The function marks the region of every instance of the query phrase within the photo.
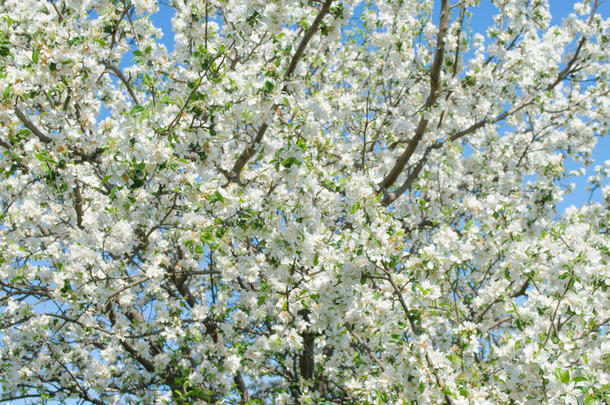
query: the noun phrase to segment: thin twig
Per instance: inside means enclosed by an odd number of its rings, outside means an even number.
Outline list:
[[[61,12],[58,8],[55,2],[55,0],[51,0],[52,5],[58,15],[59,20],[61,23],[64,19],[64,18]]]
[[[386,367],[384,365],[380,360],[374,353],[361,339],[354,331],[351,325],[350,325],[346,323],[345,326],[347,330],[358,342],[369,354],[369,355],[377,364],[380,368],[381,370],[386,371]]]
[[[106,61],[105,61],[103,62],[102,62],[106,67],[108,69],[117,76],[126,87],[132,99],[136,105],[141,105],[129,81],[125,77],[120,69]]]

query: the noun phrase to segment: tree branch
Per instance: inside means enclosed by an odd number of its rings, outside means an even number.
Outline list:
[[[314,377],[315,363],[315,359],[314,354],[316,333],[310,331],[309,327],[299,334],[303,341],[303,349],[299,357],[299,369],[301,377],[306,380],[310,380]],[[304,308],[297,313],[309,324],[309,316],[310,310]]]
[[[238,372],[234,377],[234,381],[240,393],[241,398],[240,401],[241,404],[245,404],[249,402],[250,400],[249,391],[248,393],[247,387],[241,374],[241,373]]]
[[[140,103],[129,81],[125,77],[120,69],[106,61],[103,61],[104,66],[117,76],[125,86],[135,104],[140,106]]]
[[[328,13],[331,5],[334,0],[327,0],[318,13],[312,24],[305,33],[284,75],[284,79],[287,80],[291,77],[303,55],[308,44],[319,27],[322,20]],[[230,182],[239,182],[239,178],[242,170],[255,153],[257,147],[262,140],[269,126],[265,121],[259,127],[255,138],[239,156],[229,173],[225,175]],[[274,104],[271,108],[273,111],[277,109],[278,105]]]
[[[59,21],[62,22],[63,22],[64,18],[61,12],[58,8],[55,2],[55,0],[51,0],[51,3],[56,12],[58,16]]]
[[[110,48],[108,49],[112,50],[116,44],[117,43],[116,38],[120,23],[123,19],[125,16],[133,6],[131,5],[127,5],[122,11],[120,16],[117,20],[113,28],[112,32]]]
[[[288,79],[292,75],[306,48],[309,42],[313,37],[319,26],[322,20],[326,15],[329,11],[333,0],[327,0],[322,7],[314,20],[312,24],[305,33],[293,57],[289,66],[284,75],[285,79]]]
[[[382,270],[393,289],[405,314],[413,332],[417,336],[421,335],[423,331],[421,329],[416,323],[412,314],[403,298],[401,289],[396,284],[393,279],[390,271],[383,267],[380,267],[375,264],[376,267]],[[450,405],[454,403],[446,392],[445,385],[437,371],[427,351],[425,354],[425,359],[435,378],[437,386],[443,393],[446,403]]]
[[[369,355],[376,363],[380,368],[382,371],[386,371],[386,368],[381,361],[375,354],[370,347],[363,342],[361,338],[357,335],[353,329],[353,327],[348,323],[346,323],[345,326],[347,330],[357,341],[369,354]]]
[[[82,194],[81,196],[80,186],[77,184],[74,189],[74,208],[76,213],[77,219],[77,226],[81,229],[83,229],[82,223],[83,217]]]
[[[425,116],[426,112],[431,108],[436,100],[440,83],[440,75],[443,62],[445,45],[445,38],[449,23],[449,0],[442,0],[439,28],[437,36],[437,41],[436,50],[432,67],[430,73],[430,92],[426,101],[423,107],[423,114],[417,126],[415,134],[408,144],[406,148],[394,165],[379,185],[381,191],[385,193],[388,188],[392,186],[414,153],[426,130],[429,121]]]
[[[572,58],[568,62],[565,67],[558,75],[555,81],[547,87],[547,91],[552,89],[555,87],[571,73],[572,73],[572,69],[577,60],[580,53],[586,41],[586,37],[582,37],[579,42],[576,50]],[[587,22],[588,25],[592,24],[593,18],[600,3],[600,0],[595,0],[594,4]]]
[[[384,193],[383,205],[388,206],[391,204],[405,192],[410,189],[417,176],[425,164],[429,152],[433,149],[439,149],[447,142],[443,141],[439,141],[427,148],[422,158],[413,171],[398,189],[391,193],[387,193],[387,188],[391,186],[402,171],[414,152],[423,135],[427,121],[422,118],[416,130],[416,134],[411,140],[395,165],[380,185],[381,189]],[[529,96],[520,104],[498,115],[492,119],[485,118],[476,122],[467,128],[450,136],[449,140],[453,142],[474,132],[487,124],[494,124],[503,120],[535,102],[535,96]],[[548,91],[553,89],[571,73],[581,51],[586,42],[586,38],[582,37],[579,42],[576,50],[564,69],[558,74],[556,79],[543,90]],[[591,23],[600,1],[595,1],[592,11],[587,22]],[[438,46],[435,58],[435,65],[438,54]],[[441,11],[441,26],[443,17]],[[432,75],[431,71],[431,83],[433,83]],[[460,17],[462,19],[462,11]]]
[[[14,108],[15,113],[24,126],[32,132],[40,141],[44,143],[48,143],[53,142],[51,138],[43,134],[29,119],[19,108],[16,104]]]

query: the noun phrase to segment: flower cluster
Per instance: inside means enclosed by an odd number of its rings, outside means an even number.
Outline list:
[[[25,398],[79,399],[85,403],[297,403],[592,404],[609,402],[610,236],[608,165],[598,168],[590,187],[602,189],[604,203],[593,202],[558,213],[570,174],[565,162],[589,165],[597,138],[609,132],[610,20],[600,15],[600,0],[582,0],[559,25],[553,25],[547,1],[493,0],[497,13],[488,29],[474,34],[467,18],[480,12],[478,0],[459,1],[379,0],[361,3],[338,0],[304,1],[148,0],[50,1],[0,1],[0,370],[1,402]],[[150,15],[173,9],[174,48],[168,51]]]

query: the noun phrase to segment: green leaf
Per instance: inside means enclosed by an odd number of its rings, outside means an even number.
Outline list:
[[[265,81],[264,88],[263,86],[263,90],[265,93],[269,93],[273,91],[274,87],[274,83],[270,81]]]
[[[299,166],[301,165],[301,162],[295,157],[289,157],[283,161],[282,164],[284,167],[289,168],[294,165]]]
[[[116,197],[115,196],[116,192],[118,188],[119,187],[115,186],[111,189],[110,196],[111,201],[114,201]]]
[[[149,74],[148,73],[144,73],[143,78],[143,83],[150,86],[152,84],[152,80]]]
[[[171,97],[167,96],[164,96],[158,101],[162,104],[173,105],[177,105],[176,101],[174,101]]]
[[[207,198],[210,203],[223,202],[224,202],[224,199],[221,194],[217,191],[215,191],[215,192],[207,197]]]
[[[554,374],[558,381],[559,381],[564,384],[569,384],[570,380],[570,375],[569,370],[556,369]]]
[[[297,146],[299,146],[303,153],[304,152],[307,150],[307,145],[305,141],[301,138],[299,138],[297,142]]]
[[[99,38],[94,38],[93,41],[97,43],[102,47],[106,47],[106,43],[103,39]]]
[[[72,291],[72,289],[69,281],[68,280],[64,280],[64,284],[60,291],[61,292],[65,294],[71,291]]]
[[[78,36],[71,38],[68,40],[68,44],[71,46],[75,45],[79,45],[86,41],[87,37],[85,36]]]
[[[214,238],[210,231],[209,230],[205,230],[202,234],[200,238],[201,242],[205,244],[211,244],[214,242]]]
[[[32,51],[32,60],[34,64],[38,64],[39,58],[39,50],[40,49],[36,48]]]
[[[130,115],[135,115],[133,114],[139,113],[145,110],[145,108],[143,106],[139,105],[134,105],[131,110],[130,113]]]
[[[463,81],[465,85],[471,87],[475,85],[476,83],[476,79],[472,76],[466,75],[468,76],[465,76]]]

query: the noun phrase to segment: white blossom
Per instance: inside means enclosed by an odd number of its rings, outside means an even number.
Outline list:
[[[580,1],[564,20],[552,19],[553,2],[509,0],[488,2],[494,14],[487,27],[478,1],[376,0],[371,2],[321,1],[60,1],[6,0],[0,6],[0,377],[4,403],[29,398],[104,403],[438,403],[587,403],[604,398],[607,376],[610,239],[610,163],[599,163],[587,180],[592,201],[562,210],[562,201],[574,188],[569,183],[592,167],[597,140],[608,133],[609,21],[599,0]],[[171,13],[173,31],[163,31],[154,24]]]

